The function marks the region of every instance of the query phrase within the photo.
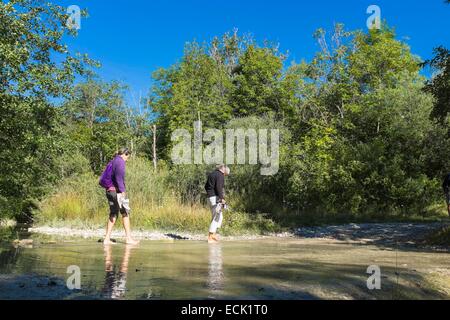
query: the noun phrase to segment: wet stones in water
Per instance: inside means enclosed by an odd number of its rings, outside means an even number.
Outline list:
[[[100,243],[103,243],[104,239],[100,239],[96,242]],[[116,243],[117,243],[117,240],[115,239],[111,239],[111,242]]]
[[[179,240],[189,240],[189,238],[187,237],[182,236],[175,234],[169,233],[164,235],[172,239]]]

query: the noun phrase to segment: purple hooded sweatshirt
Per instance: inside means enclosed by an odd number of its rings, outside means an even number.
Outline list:
[[[113,160],[109,162],[101,177],[100,176],[99,184],[107,190],[114,187],[118,193],[123,193],[126,191],[125,186],[125,161],[118,154]]]

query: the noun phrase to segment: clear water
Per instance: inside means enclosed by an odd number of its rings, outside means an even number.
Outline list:
[[[32,247],[15,248],[9,243],[4,242],[0,247],[0,299],[248,299],[448,299],[445,290],[448,278],[439,275],[449,271],[450,259],[449,253],[423,252],[354,244],[346,244],[314,239],[275,239],[240,241],[224,241],[219,244],[208,245],[205,241],[144,241],[136,247],[117,244],[106,248],[95,240],[78,239],[46,243],[35,242]],[[379,265],[381,272],[381,290],[368,290],[366,281],[370,275],[366,273],[368,265]],[[67,280],[72,274],[66,272],[72,264],[80,268],[80,290],[71,290],[66,287]],[[429,274],[435,274],[443,281],[437,285],[429,279]]]

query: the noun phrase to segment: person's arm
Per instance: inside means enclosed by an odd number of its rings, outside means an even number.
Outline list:
[[[219,201],[221,201],[221,203],[224,199],[224,178],[223,174],[218,174],[217,176],[215,188],[218,195]]]
[[[113,168],[113,173],[114,179],[117,185],[118,191],[118,193],[125,193],[126,191],[124,178],[125,180],[125,162],[123,161],[115,161]]]

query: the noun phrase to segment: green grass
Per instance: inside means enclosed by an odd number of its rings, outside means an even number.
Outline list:
[[[179,185],[173,183],[173,174],[163,166],[155,173],[150,162],[141,158],[133,158],[127,165],[127,190],[132,209],[131,217],[133,229],[142,230],[197,232],[204,233],[208,228],[210,221],[210,211],[206,204],[200,204],[197,198],[189,203],[183,203]],[[336,224],[371,222],[385,223],[390,222],[418,222],[422,223],[438,221],[448,216],[444,207],[441,203],[429,207],[420,214],[402,213],[396,212],[392,213],[376,211],[370,214],[358,214],[302,213],[298,214],[275,208],[271,214],[249,214],[239,210],[225,212],[223,228],[221,232],[226,235],[249,234],[263,234],[271,232],[280,232],[301,226],[312,226]],[[54,192],[40,203],[40,209],[34,212],[35,224],[57,227],[70,227],[78,229],[93,229],[104,228],[109,212],[104,190],[98,184],[98,177],[90,173],[86,173],[63,181]],[[230,199],[231,208],[240,208],[239,197]]]
[[[209,226],[211,217],[209,208],[201,204],[184,204],[179,201],[180,197],[168,184],[168,171],[164,169],[154,173],[149,162],[139,158],[134,158],[127,166],[127,190],[132,210],[131,217],[133,228],[139,230],[151,230],[197,232],[206,232]],[[98,185],[98,177],[91,174],[84,174],[63,182],[54,193],[41,202],[39,210],[34,212],[36,225],[45,225],[55,227],[68,227],[80,229],[96,229],[104,227],[107,220],[109,210],[104,190]],[[249,233],[257,234],[277,231],[281,229],[270,219],[262,215],[251,215],[241,212],[226,211],[222,233],[226,235]]]
[[[13,239],[17,238],[16,235],[17,233],[14,227],[0,227],[0,243],[4,242],[8,242],[13,240]]]

